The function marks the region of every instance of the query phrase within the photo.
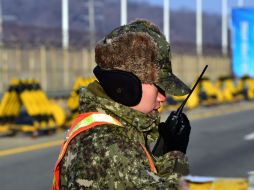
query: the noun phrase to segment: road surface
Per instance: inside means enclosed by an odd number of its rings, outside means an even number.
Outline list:
[[[240,103],[232,105],[227,105],[210,108],[202,108],[187,112],[191,122],[192,128],[189,146],[187,154],[189,158],[191,173],[193,175],[225,177],[246,177],[249,170],[254,170],[254,151],[252,151],[254,146],[254,108],[253,103]],[[0,190],[6,190],[20,189],[29,190],[45,190],[51,188],[52,176],[53,168],[59,151],[60,143],[64,136],[63,131],[48,137],[31,138],[30,136],[18,135],[14,137],[0,137]],[[162,119],[165,119],[169,112],[162,113]]]

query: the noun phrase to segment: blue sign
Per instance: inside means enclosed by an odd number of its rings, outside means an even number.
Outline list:
[[[232,10],[232,66],[233,72],[236,77],[240,77],[244,75],[248,75],[252,77],[254,77],[254,8],[237,8]]]

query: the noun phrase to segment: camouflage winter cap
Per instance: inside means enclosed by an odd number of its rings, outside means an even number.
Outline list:
[[[97,64],[104,69],[117,69],[131,72],[137,76],[141,81],[142,83],[155,84],[165,91],[167,95],[185,95],[190,91],[188,87],[172,73],[170,51],[170,47],[164,35],[160,31],[158,27],[152,23],[146,20],[137,20],[126,25],[121,26],[115,29],[102,40],[98,42],[95,48],[95,59]]]

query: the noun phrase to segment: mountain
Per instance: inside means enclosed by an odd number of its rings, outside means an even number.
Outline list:
[[[27,47],[43,45],[61,47],[61,0],[52,0],[48,1],[42,0],[2,0],[2,9],[4,17],[3,28],[4,44],[7,46],[18,46]],[[170,40],[176,51],[180,51],[195,52],[195,12],[185,9],[176,11],[176,10],[171,11],[170,16],[171,33]],[[89,46],[91,36],[89,31],[88,12],[88,0],[69,0],[70,42],[70,46],[79,48]],[[96,40],[102,39],[102,37],[120,24],[120,0],[95,0],[95,22]],[[162,7],[148,4],[140,0],[138,1],[129,1],[128,6],[128,22],[140,18],[145,18],[151,20],[159,26],[162,31],[163,25],[163,12]],[[203,38],[204,46],[213,51],[220,51],[221,35],[221,19],[218,15],[214,15],[203,13]]]

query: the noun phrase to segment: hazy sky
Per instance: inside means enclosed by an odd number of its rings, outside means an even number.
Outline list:
[[[196,0],[170,0],[170,5],[172,9],[180,9],[184,8],[187,9],[195,10],[196,6]],[[219,14],[221,13],[221,4],[222,0],[203,0],[203,10],[207,12]],[[239,1],[240,2],[243,2],[244,6],[253,7],[254,7],[254,0],[228,0],[228,7],[230,8],[238,6]],[[139,1],[144,1],[149,2],[152,4],[161,5],[163,4],[163,0],[136,0]]]

